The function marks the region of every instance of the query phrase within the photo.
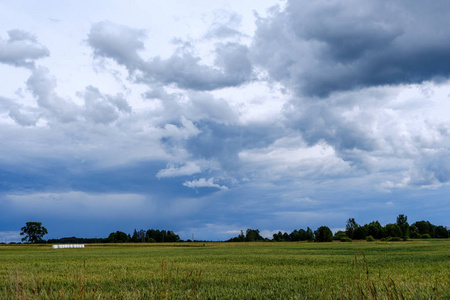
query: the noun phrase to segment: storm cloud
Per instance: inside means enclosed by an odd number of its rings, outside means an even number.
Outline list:
[[[275,9],[270,17],[258,20],[258,27],[254,40],[253,49],[255,62],[266,69],[275,80],[280,80],[301,95],[323,97],[335,91],[343,91],[373,86],[418,83],[429,80],[437,80],[450,74],[450,49],[449,20],[446,14],[447,3],[443,1],[436,1],[430,4],[419,1],[367,1],[363,3],[356,1],[289,1],[286,8],[281,11]]]

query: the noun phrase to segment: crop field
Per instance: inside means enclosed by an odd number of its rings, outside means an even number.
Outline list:
[[[296,243],[205,243],[86,245],[86,248],[52,249],[50,245],[0,245],[0,299],[7,299],[450,299],[450,240],[437,240],[408,242]]]

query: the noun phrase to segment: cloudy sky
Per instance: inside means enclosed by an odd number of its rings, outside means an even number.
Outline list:
[[[450,226],[450,22],[448,1],[244,1],[239,0],[145,1],[18,1],[0,1],[0,223],[0,242],[17,240],[20,229],[27,221],[40,221],[49,231],[47,238],[72,237],[105,237],[116,229],[130,233],[135,229],[169,229],[186,238],[221,240],[236,236],[240,229],[255,228],[268,237],[274,232],[326,225],[334,230],[345,227],[346,220],[352,216],[361,225],[377,219],[382,224],[395,222],[397,214],[406,214],[410,223],[425,219],[436,225]]]

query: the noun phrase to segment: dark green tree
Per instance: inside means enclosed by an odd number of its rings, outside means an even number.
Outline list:
[[[346,225],[346,229],[345,231],[348,237],[352,239],[354,239],[354,233],[355,231],[359,226],[356,222],[354,218],[349,218],[347,221]]]
[[[315,234],[315,240],[318,242],[331,242],[332,240],[333,235],[331,230],[326,226],[321,226],[314,232]]]
[[[46,228],[42,226],[42,222],[27,222],[25,226],[21,228],[21,232],[20,235],[25,235],[25,237],[21,239],[23,240],[21,241],[25,241],[29,243],[39,243],[43,242],[43,239],[42,239],[44,235],[48,234],[48,232]]]
[[[311,228],[307,227],[306,234],[306,240],[309,241],[313,241],[314,239],[314,234]]]
[[[289,234],[289,240],[292,241],[303,241],[308,240],[307,235],[307,231],[303,229],[299,229],[301,230],[295,230]]]
[[[279,242],[285,241],[283,237],[283,234],[280,230],[278,233],[273,234],[273,240]]]
[[[240,233],[238,237],[237,236],[237,241],[242,242],[246,241],[245,240],[245,235],[243,231],[244,230],[240,230]]]
[[[167,230],[166,242],[178,242],[180,241],[180,237],[174,233],[175,232],[169,230],[168,232]]]
[[[247,229],[246,232],[246,236],[245,241],[250,242],[259,241],[263,241],[264,239],[260,234],[259,230],[257,228],[256,230],[252,229]]]
[[[138,231],[135,229],[131,238],[130,241],[136,243],[145,242],[145,234],[146,234],[144,230],[142,230],[142,229]]]
[[[448,230],[443,226],[437,226],[435,230],[435,238],[447,238],[449,237],[448,232]]]
[[[367,234],[370,235],[376,239],[381,239],[383,236],[383,228],[379,222],[377,221],[373,221],[367,225],[368,229],[368,230]]]
[[[384,237],[402,237],[402,232],[400,227],[396,224],[386,224],[384,228]]]
[[[409,237],[409,225],[407,221],[407,216],[401,214],[397,217],[397,222],[395,223],[399,226],[402,233],[401,237],[405,240]]]
[[[433,237],[436,226],[427,221],[421,220],[423,221],[418,221],[412,224],[410,227],[411,232],[418,232],[419,236],[420,235],[428,234]]]
[[[302,229],[301,228],[298,232],[299,241],[304,241],[308,240],[308,234],[306,230]]]
[[[353,235],[355,240],[361,240],[366,239],[366,237],[368,234],[368,225],[366,224],[362,226],[357,226],[354,230]]]
[[[130,237],[124,232],[121,231],[111,232],[107,239],[109,243],[124,243],[129,241]]]

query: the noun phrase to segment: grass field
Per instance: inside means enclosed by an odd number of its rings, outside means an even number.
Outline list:
[[[35,246],[29,245],[0,245],[0,299],[7,299],[450,299],[450,240],[443,241],[386,242],[320,243],[209,243],[89,245],[82,249],[52,249],[50,245]]]

